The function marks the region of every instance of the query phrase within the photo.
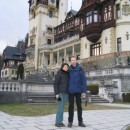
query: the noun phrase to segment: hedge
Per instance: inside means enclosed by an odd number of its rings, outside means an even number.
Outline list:
[[[130,102],[130,93],[122,93],[122,96],[123,102]]]
[[[87,85],[88,89],[88,92],[89,90],[92,95],[97,95],[99,92],[99,86],[96,84],[92,84],[94,85]]]

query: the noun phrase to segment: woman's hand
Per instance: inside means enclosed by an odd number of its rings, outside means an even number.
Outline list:
[[[59,94],[57,94],[55,96],[57,100],[59,98]]]

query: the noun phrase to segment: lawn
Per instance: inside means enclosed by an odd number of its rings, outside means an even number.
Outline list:
[[[0,104],[0,111],[7,113],[11,115],[22,116],[42,116],[56,113],[57,105],[58,104]],[[99,110],[114,109],[123,109],[125,108],[120,108],[107,106],[103,106],[91,104],[88,104],[86,107],[83,103],[83,110]],[[68,108],[68,104],[66,104],[65,109],[66,112]],[[75,109],[76,111],[76,106]]]

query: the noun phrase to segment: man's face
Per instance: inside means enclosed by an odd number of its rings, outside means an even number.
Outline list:
[[[77,62],[76,58],[72,57],[71,60],[71,65],[75,67],[76,67]]]

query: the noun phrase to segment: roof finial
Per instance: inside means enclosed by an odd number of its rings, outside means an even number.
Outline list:
[[[71,2],[71,11],[72,9],[72,0]]]

